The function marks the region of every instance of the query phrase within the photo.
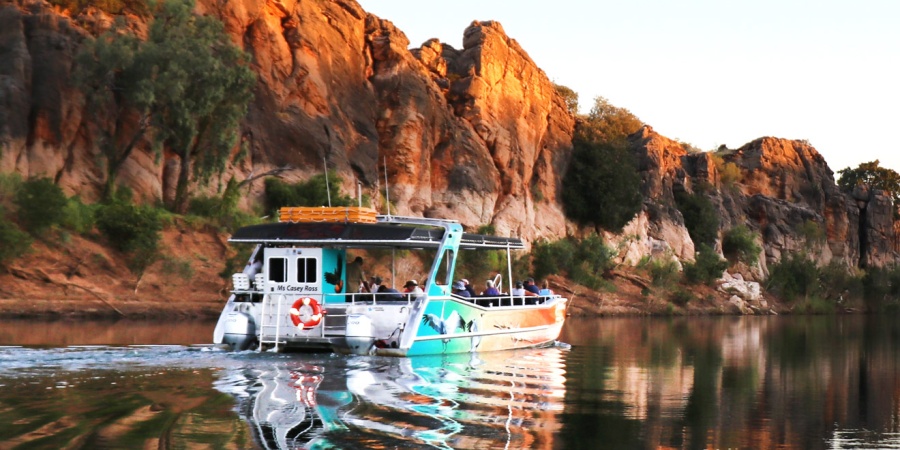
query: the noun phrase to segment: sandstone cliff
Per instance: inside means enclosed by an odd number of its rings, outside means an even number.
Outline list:
[[[630,136],[630,143],[638,159],[643,182],[642,188],[645,199],[645,213],[632,224],[631,231],[657,244],[652,248],[672,251],[680,259],[690,259],[693,254],[693,244],[687,234],[681,214],[674,206],[674,191],[695,192],[700,185],[713,187],[703,190],[717,208],[720,220],[720,233],[742,224],[757,232],[763,252],[758,275],[765,275],[767,263],[778,261],[787,254],[804,251],[822,265],[835,262],[846,267],[882,266],[894,263],[898,260],[897,246],[900,236],[896,232],[890,198],[879,191],[870,192],[861,190],[848,195],[839,191],[833,173],[821,155],[807,142],[766,137],[755,140],[735,150],[723,149],[716,153],[722,158],[718,166],[712,153],[690,153],[679,143],[658,134],[649,126]],[[737,180],[722,182],[719,165],[724,163],[734,163],[740,172]]]
[[[249,156],[229,168],[224,177],[242,179],[279,167],[290,167],[283,175],[288,182],[300,180],[322,171],[323,160],[343,177],[345,192],[355,193],[358,182],[380,210],[385,211],[384,183],[386,170],[393,213],[457,218],[470,228],[491,223],[499,234],[517,234],[530,241],[590,232],[565,221],[558,193],[570,157],[575,121],[547,77],[497,22],[474,22],[465,30],[462,50],[431,39],[410,51],[408,38],[389,21],[364,12],[353,0],[310,1],[242,0],[229,2],[198,1],[197,12],[221,18],[235,43],[250,53],[258,81],[240,141]],[[836,261],[849,266],[883,265],[897,260],[898,239],[889,199],[879,192],[858,191],[849,196],[837,191],[831,170],[815,149],[805,142],[765,137],[721,154],[722,160],[740,168],[739,180],[723,183],[713,154],[687,152],[682,145],[645,128],[629,138],[642,178],[645,209],[620,235],[606,237],[621,249],[620,259],[634,263],[647,254],[671,255],[680,260],[692,260],[695,249],[673,200],[676,190],[692,192],[701,184],[714,187],[709,194],[720,213],[722,231],[743,223],[758,231],[765,252],[758,272],[785,254],[806,248],[822,263]],[[113,18],[93,8],[64,12],[41,0],[17,0],[0,4],[0,171],[52,177],[68,193],[94,200],[101,190],[103,173],[80,93],[69,84],[74,56],[84,38],[108,28]],[[118,180],[147,202],[172,198],[179,160],[170,154],[157,161],[146,142],[127,162]],[[246,192],[244,207],[259,203],[263,184],[254,181]],[[820,225],[826,240],[814,241],[803,232],[806,222]],[[128,16],[134,29],[143,29],[140,17]]]
[[[258,82],[248,116],[242,126],[242,145],[249,149],[249,157],[228,170],[239,179],[287,165],[286,181],[297,181],[322,171],[323,159],[342,176],[347,192],[355,193],[358,181],[383,211],[384,170],[388,176],[393,213],[457,218],[471,228],[490,223],[501,233],[517,233],[528,239],[562,236],[566,226],[557,196],[559,178],[570,153],[574,121],[547,77],[499,24],[474,22],[465,32],[465,46],[459,52],[432,41],[415,53],[408,50],[408,38],[390,22],[366,13],[352,0],[303,2],[248,0],[222,3],[200,0],[197,12],[219,16],[236,42],[252,55]],[[39,0],[21,0],[0,5],[0,134],[0,171],[53,177],[69,194],[77,192],[87,199],[97,198],[103,174],[98,167],[94,140],[83,120],[83,98],[68,83],[75,53],[86,35],[100,31],[112,21],[93,8],[77,12],[61,11]],[[128,161],[118,180],[146,201],[172,197],[179,160],[170,154],[157,163],[147,144]],[[252,184],[244,206],[260,201],[262,182]]]

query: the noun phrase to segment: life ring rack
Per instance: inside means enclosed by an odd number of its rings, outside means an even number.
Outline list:
[[[298,328],[302,330],[308,328],[312,328],[320,324],[323,317],[326,313],[315,299],[308,297],[301,297],[294,302],[290,310],[290,317],[293,324]],[[312,313],[307,320],[301,319],[300,308],[304,306],[308,306],[312,309]]]

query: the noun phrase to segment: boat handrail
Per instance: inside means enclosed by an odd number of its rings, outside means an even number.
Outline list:
[[[450,294],[452,298],[458,301],[473,303],[478,306],[487,308],[510,307],[516,307],[545,305],[562,297],[560,295],[530,296],[511,296],[507,294],[499,296],[487,296],[465,297],[454,294]]]
[[[323,294],[323,300],[327,309],[328,305],[333,305],[337,303],[343,303],[351,305],[359,303],[370,304],[374,305],[380,303],[390,303],[395,304],[399,302],[411,303],[424,294],[414,295],[410,293],[383,292],[379,293],[345,293]],[[344,300],[333,301],[336,298],[343,298]]]
[[[384,215],[375,216],[378,223],[400,223],[405,224],[428,225],[440,227],[445,227],[449,224],[459,224],[458,220],[449,219],[431,218],[408,216]]]

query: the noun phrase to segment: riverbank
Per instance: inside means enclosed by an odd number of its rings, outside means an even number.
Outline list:
[[[163,231],[164,257],[150,266],[140,277],[127,269],[122,256],[94,238],[89,239],[78,235],[54,236],[34,242],[31,252],[17,259],[0,273],[0,317],[53,319],[78,318],[107,319],[197,319],[218,317],[226,301],[230,282],[221,277],[225,263],[234,251],[227,245],[227,235],[215,228],[192,225],[183,220],[176,220]],[[550,288],[570,299],[568,314],[574,316],[716,315],[729,314],[779,314],[793,311],[767,294],[755,302],[736,302],[733,295],[707,286],[687,286],[676,283],[670,286],[655,286],[640,270],[625,267],[610,272],[604,288],[592,290],[561,277],[549,276]]]
[[[157,283],[154,276],[149,274],[142,292],[119,292],[115,295],[82,286],[77,288],[70,286],[67,292],[57,298],[0,298],[0,318],[53,319],[141,319],[164,320],[213,319],[218,317],[225,303],[227,292],[220,288],[206,293],[181,287],[185,292],[180,293],[172,286],[164,288]],[[608,290],[596,291],[574,284],[561,277],[550,277],[551,286],[555,292],[569,298],[568,315],[590,317],[603,316],[640,316],[781,314],[794,312],[773,299],[764,297],[765,308],[751,305],[741,308],[728,300],[731,296],[706,286],[678,287],[684,292],[688,292],[691,298],[683,305],[676,305],[668,298],[672,289],[655,288],[633,273],[618,272],[609,281]]]

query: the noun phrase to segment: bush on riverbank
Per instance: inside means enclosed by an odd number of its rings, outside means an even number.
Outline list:
[[[4,266],[9,262],[19,257],[29,250],[32,241],[28,234],[22,231],[12,222],[6,218],[4,208],[0,204],[0,266]]]
[[[535,279],[543,279],[552,274],[567,274],[570,279],[580,284],[593,289],[599,289],[605,285],[601,275],[612,268],[615,250],[606,246],[601,237],[594,233],[584,239],[579,239],[568,237],[553,242],[541,241],[536,242],[532,249],[531,258]]]
[[[727,261],[721,259],[713,249],[705,244],[701,244],[700,248],[695,257],[695,262],[688,262],[684,264],[684,276],[687,281],[694,284],[699,284],[712,285],[718,279],[722,277],[723,273],[728,266]]]
[[[15,197],[14,202],[17,207],[17,215],[22,226],[33,236],[42,236],[49,228],[63,223],[67,198],[60,188],[49,178],[43,177],[26,180],[17,191]]]
[[[97,227],[107,238],[110,245],[126,254],[128,268],[135,274],[140,274],[160,257],[159,249],[160,233],[163,224],[160,211],[155,208],[147,206],[138,206],[120,199],[118,199],[106,204],[101,205],[96,212]]]

